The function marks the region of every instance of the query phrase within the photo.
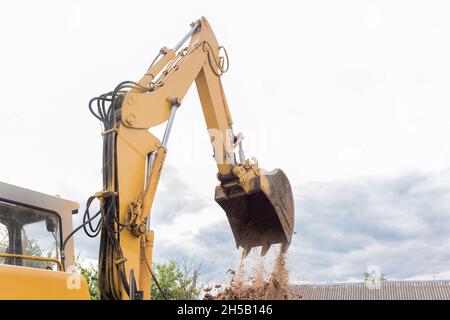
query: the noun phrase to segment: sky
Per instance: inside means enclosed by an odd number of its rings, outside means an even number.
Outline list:
[[[450,58],[450,1],[322,1],[240,1],[239,5],[213,1],[173,1],[169,3],[149,1],[44,1],[10,1],[0,9],[0,27],[2,31],[0,133],[4,150],[0,159],[0,180],[50,194],[57,194],[80,203],[82,210],[88,197],[101,189],[101,126],[87,110],[88,99],[110,90],[123,80],[138,80],[162,46],[173,47],[189,29],[189,23],[203,16],[207,17],[221,45],[227,47],[231,69],[221,78],[234,121],[235,132],[242,132],[246,138],[243,143],[247,157],[255,156],[263,169],[282,168],[289,178],[294,192],[296,215],[295,235],[287,258],[292,281],[357,281],[370,265],[377,265],[388,279],[450,278],[450,143]],[[192,88],[184,100],[174,124],[165,165],[152,214],[152,226],[155,232],[154,260],[163,262],[172,259],[193,258],[202,264],[201,274],[204,281],[227,278],[226,271],[239,265],[240,254],[236,249],[225,215],[213,199],[217,169],[211,155],[211,149],[196,90]],[[86,259],[96,260],[99,243],[80,234],[75,237],[76,250]],[[76,226],[82,217],[80,213],[73,221]],[[154,134],[161,134],[163,128],[157,128]]]

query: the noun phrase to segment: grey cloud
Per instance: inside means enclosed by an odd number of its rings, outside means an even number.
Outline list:
[[[179,261],[186,257],[194,260],[196,264],[201,264],[200,273],[200,282],[204,283],[221,281],[225,281],[228,277],[227,270],[236,268],[240,260],[240,254],[236,249],[232,234],[227,221],[223,221],[200,229],[199,233],[193,236],[189,243],[182,243],[170,241],[156,242],[154,249],[154,262],[166,262],[172,259]]]
[[[187,214],[196,213],[210,205],[212,200],[207,197],[197,194],[185,181],[176,168],[172,166],[166,166],[163,170],[152,211],[152,221],[156,224],[170,224],[175,217]],[[99,238],[91,239],[84,234],[82,229],[74,236],[76,251],[81,252],[84,257],[92,259],[96,259],[98,255]],[[85,209],[85,204],[90,194],[73,189],[68,185],[64,184],[59,186],[59,190],[63,195],[69,195],[70,200],[77,201],[80,205],[79,214],[75,215],[73,221],[75,227],[82,223],[82,219]],[[93,201],[91,212],[94,213],[98,210],[98,203]],[[177,252],[168,250],[167,253],[174,253],[174,256],[178,256]]]
[[[450,245],[449,201],[450,191],[450,170],[434,174],[425,174],[415,173],[389,179],[370,179],[329,183],[306,184],[296,190],[296,203],[297,217],[296,230],[298,235],[293,244],[295,253],[291,252],[290,258],[296,266],[295,271],[300,277],[315,281],[343,281],[351,279],[361,279],[361,275],[370,264],[379,265],[388,278],[407,278],[422,274],[430,274],[444,271],[450,269],[450,253],[446,250]]]
[[[156,197],[152,211],[152,218],[159,223],[171,223],[174,219],[176,217],[184,214],[197,213],[202,209],[210,205],[212,196],[209,197],[201,195],[195,192],[183,178],[175,167],[171,166],[166,166],[163,170],[157,192]]]
[[[198,261],[202,263],[201,274],[201,278],[203,282],[213,281],[222,281],[226,279],[227,275],[226,271],[231,268],[236,268],[240,260],[240,253],[236,248],[233,236],[227,220],[223,221],[201,228],[198,233],[191,240],[189,244],[185,243],[158,243],[155,247],[155,261],[162,260],[167,260],[171,258],[179,259],[185,256],[191,257],[195,256]],[[191,250],[194,246],[197,250]]]

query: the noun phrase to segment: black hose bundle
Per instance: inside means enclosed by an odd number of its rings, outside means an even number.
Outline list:
[[[130,287],[126,276],[124,264],[126,260],[123,254],[119,241],[120,233],[126,226],[119,222],[119,206],[117,172],[117,158],[116,151],[117,131],[120,120],[120,110],[126,91],[130,89],[147,90],[137,83],[130,81],[123,81],[112,91],[89,100],[89,111],[103,124],[103,155],[102,159],[103,191],[98,195],[91,196],[87,201],[82,224],[73,230],[62,243],[62,261],[64,266],[65,256],[64,252],[69,239],[82,228],[89,237],[97,237],[100,233],[99,262],[99,287],[101,295],[101,299],[116,300],[122,299],[122,287],[129,295]],[[91,204],[96,198],[100,198],[100,210],[91,217],[90,208]],[[94,221],[97,217],[98,221],[94,227]],[[95,113],[94,106],[98,107]]]
[[[120,109],[125,93],[123,89],[136,84],[127,80],[119,84],[114,91],[92,99],[89,104],[89,108],[92,114],[102,122],[104,131],[103,136],[103,163],[102,167],[103,179],[103,195],[100,199],[101,228],[92,228],[91,230],[94,235],[98,235],[99,230],[101,233],[99,255],[99,286],[102,299],[111,299],[118,300],[122,299],[120,283],[129,295],[129,284],[126,277],[124,264],[126,260],[123,255],[119,240],[121,230],[123,229],[119,222],[119,208],[117,174],[117,164],[116,147],[118,122],[120,122]],[[97,114],[93,110],[93,104],[95,101],[97,105]]]
[[[100,233],[99,262],[99,286],[101,299],[116,300],[122,300],[122,287],[130,296],[130,286],[126,276],[124,265],[126,261],[120,245],[120,232],[128,226],[120,223],[117,171],[117,134],[120,122],[120,109],[126,93],[131,89],[143,92],[149,92],[154,90],[153,85],[144,86],[132,81],[123,81],[114,90],[89,100],[89,109],[93,116],[102,123],[103,131],[103,156],[102,161],[103,191],[97,195],[91,196],[87,202],[82,224],[73,230],[62,243],[62,263],[64,267],[65,254],[64,250],[70,238],[82,228],[89,237],[97,237]],[[100,201],[100,210],[91,217],[90,206],[97,197]],[[152,63],[149,70],[164,52],[160,51]],[[94,226],[93,221],[98,218],[98,224]],[[153,273],[150,268],[153,278],[157,281]]]

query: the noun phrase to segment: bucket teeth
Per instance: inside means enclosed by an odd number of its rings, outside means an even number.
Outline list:
[[[271,244],[266,244],[262,246],[261,252],[261,256],[264,257],[267,253],[269,250],[271,246]]]
[[[243,259],[245,259],[247,257],[251,250],[251,247],[245,247],[244,249],[243,247],[242,258]]]

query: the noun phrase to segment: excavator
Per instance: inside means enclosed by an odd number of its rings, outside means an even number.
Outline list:
[[[89,237],[100,236],[99,255],[99,287],[101,299],[116,300],[135,300],[150,299],[150,281],[157,281],[152,270],[152,255],[154,235],[150,222],[152,207],[166,156],[169,137],[173,127],[176,114],[180,111],[185,112],[182,102],[191,85],[195,82],[218,170],[217,177],[219,182],[215,190],[215,200],[225,212],[235,240],[237,249],[241,248],[245,257],[252,248],[261,247],[261,255],[265,254],[273,244],[280,244],[285,251],[291,242],[294,224],[294,207],[291,187],[287,177],[281,169],[269,171],[260,168],[255,158],[246,159],[242,146],[243,134],[234,134],[232,119],[220,77],[229,69],[228,53],[218,42],[206,18],[202,17],[190,25],[190,31],[171,49],[163,47],[139,81],[123,81],[113,90],[92,99],[89,103],[90,112],[102,123],[103,155],[102,162],[103,188],[88,199],[81,226],[72,230],[72,215],[78,212],[78,203],[0,182],[0,271],[0,299],[89,299],[87,282],[74,271],[74,252],[73,235],[83,228]],[[149,129],[165,124],[165,132],[160,141]],[[99,209],[95,214],[89,211],[94,200],[99,200]]]

